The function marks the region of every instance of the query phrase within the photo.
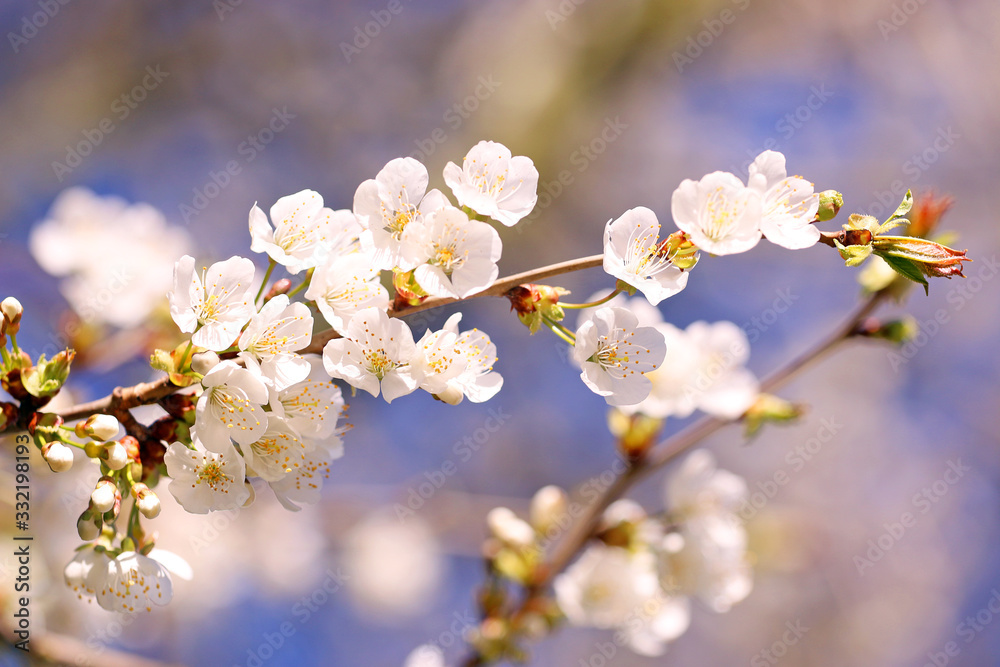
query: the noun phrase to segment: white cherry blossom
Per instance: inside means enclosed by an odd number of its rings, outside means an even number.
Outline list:
[[[404,663],[403,667],[445,667],[445,663],[443,653],[440,648],[434,645],[427,644],[419,646],[408,655]]]
[[[336,257],[315,271],[309,286],[305,293],[305,298],[316,302],[319,311],[334,330],[341,334],[345,332],[348,321],[359,311],[369,307],[376,307],[382,310],[388,310],[390,302],[389,293],[380,282],[380,270],[373,265],[370,257],[360,252]]]
[[[32,256],[47,273],[60,277],[59,289],[78,316],[86,322],[104,322],[117,327],[134,327],[142,323],[162,302],[172,283],[171,271],[177,258],[192,249],[192,240],[185,228],[168,224],[162,212],[147,204],[130,204],[120,198],[101,196],[85,188],[74,187],[63,191],[54,201],[46,219],[31,230],[29,245]]]
[[[675,533],[668,535],[666,539],[675,543],[663,551],[661,563],[664,584],[690,595],[697,596],[714,612],[723,613],[748,596],[753,587],[753,571],[748,559],[746,530],[736,515],[725,513],[699,515],[685,520]]]
[[[636,315],[622,308],[604,307],[599,309],[577,329],[573,358],[582,368],[581,378],[590,389],[605,399],[609,405],[618,406],[638,403],[648,396],[652,384],[645,374],[656,368],[663,360],[666,350],[663,334],[650,327],[639,327]]]
[[[74,557],[64,568],[64,579],[66,583],[77,595],[79,599],[92,596],[103,587],[105,578],[107,574],[107,564],[111,560],[105,551],[99,551],[89,546],[78,551]]]
[[[417,345],[416,359],[411,363],[411,371],[425,389],[444,402],[454,405],[459,403],[467,396],[471,402],[479,403],[491,399],[503,386],[503,377],[492,369],[497,360],[497,350],[487,334],[477,329],[459,332],[458,326],[462,313],[455,313],[448,318],[441,332],[428,332]],[[427,363],[440,357],[448,358],[447,368],[451,371],[461,368],[459,373],[449,372],[446,378],[435,372],[435,368]],[[435,354],[428,357],[423,349],[426,344]],[[448,346],[441,345],[442,340],[448,341]]]
[[[819,206],[819,194],[814,192],[813,184],[798,176],[787,177],[785,156],[779,152],[768,150],[760,154],[749,167],[748,186],[762,195],[762,219],[760,225],[763,235],[771,242],[790,249],[798,249],[812,246],[820,239],[820,230],[812,224]]]
[[[323,440],[338,432],[338,421],[345,408],[345,404],[341,389],[333,383],[323,367],[322,357],[318,355],[307,355],[306,359],[310,366],[310,372],[306,379],[280,392],[273,392],[270,403],[271,413],[281,419],[302,438]]]
[[[715,458],[708,450],[698,449],[687,456],[668,478],[665,488],[666,505],[674,512],[687,516],[737,512],[748,493],[747,485],[743,478],[731,472],[718,468]]]
[[[499,271],[496,262],[501,258],[502,244],[497,231],[489,224],[476,220],[470,220],[464,212],[448,205],[428,215],[425,219],[427,231],[424,242],[425,263],[416,267],[414,275],[418,284],[430,295],[459,298],[463,298],[484,290],[495,282]]]
[[[324,481],[329,475],[329,466],[332,461],[343,456],[343,442],[338,436],[332,436],[320,441],[315,441],[315,446],[307,453],[302,461],[282,478],[268,483],[281,505],[290,511],[299,511],[304,504],[315,505],[319,500]]]
[[[588,547],[576,562],[554,580],[553,588],[560,608],[572,624],[608,629],[624,626],[645,602],[657,595],[660,587],[655,561],[650,553],[642,552],[633,555],[625,549],[598,543]]]
[[[254,264],[248,259],[236,256],[209,266],[201,276],[195,271],[195,259],[186,254],[175,265],[173,291],[169,293],[171,316],[182,332],[189,333],[193,332],[192,341],[195,345],[215,351],[225,350],[237,339],[243,326],[247,323],[256,311],[253,301]]]
[[[272,260],[284,266],[289,273],[296,274],[305,269],[314,268],[327,257],[334,242],[343,238],[344,231],[357,223],[350,211],[335,211],[324,207],[322,195],[309,189],[278,199],[270,210],[270,217],[274,224],[273,228],[262,209],[255,204],[252,208],[249,217],[249,227],[252,239],[251,250],[255,252],[266,252]]]
[[[685,418],[697,410],[728,419],[739,417],[752,405],[758,394],[759,382],[745,366],[749,356],[749,344],[743,331],[733,323],[724,321],[714,323],[694,322],[685,330],[663,321],[658,311],[639,299],[617,298],[607,305],[621,305],[637,315],[641,324],[655,328],[666,341],[666,352],[662,364],[645,376],[652,382],[649,395],[640,402],[618,407],[627,414],[641,413],[654,418]]]
[[[360,237],[361,248],[371,256],[374,268],[390,270],[396,268],[406,271],[413,269],[425,258],[421,256],[426,230],[423,217],[448,204],[447,198],[439,190],[426,191],[429,179],[425,166],[411,157],[393,159],[372,179],[364,181],[356,191],[353,210],[365,228]]]
[[[749,595],[753,585],[752,569],[748,559],[746,529],[736,513],[746,499],[748,491],[745,479],[728,471],[717,468],[714,456],[706,450],[696,450],[687,456],[667,478],[665,492],[667,507],[677,525],[676,529],[664,537],[660,559],[660,568],[663,584],[697,596],[716,612],[724,612]]]
[[[644,206],[627,210],[621,217],[607,223],[604,233],[604,270],[609,274],[640,290],[653,305],[683,290],[688,280],[688,271],[679,268],[673,264],[674,256],[659,242],[660,225],[654,212]]]
[[[218,510],[236,509],[242,506],[250,496],[245,483],[246,472],[244,460],[231,444],[219,452],[207,451],[196,438],[191,449],[178,442],[172,443],[167,449],[164,459],[171,481],[167,489],[186,511],[197,514],[202,514]]]
[[[360,311],[350,320],[343,338],[331,340],[326,345],[323,353],[324,367],[331,377],[342,379],[354,386],[377,396],[381,393],[387,402],[413,391],[417,388],[408,365],[416,350],[411,331],[404,321],[396,318],[390,318],[383,310],[372,307]]]
[[[261,438],[241,448],[247,468],[247,474],[257,476],[269,482],[278,481],[305,463],[307,453],[314,448],[313,443],[302,438],[283,420],[273,415],[269,416],[268,427]]]
[[[247,369],[242,368],[232,361],[223,361],[210,370],[202,379],[204,390],[196,405],[196,419],[191,433],[199,439],[210,452],[225,452],[229,446],[231,438],[241,445],[246,445],[258,439],[266,431],[268,418],[261,406],[268,403],[268,388],[259,375]]]
[[[465,371],[468,363],[462,349],[457,346],[458,336],[456,331],[445,329],[436,331],[428,330],[422,338],[416,342],[414,355],[409,360],[409,373],[419,388],[436,395],[445,391],[450,383]]]
[[[537,201],[538,172],[530,158],[523,156],[514,156],[506,146],[492,141],[481,141],[468,152],[461,167],[449,161],[444,170],[444,179],[461,205],[466,206],[482,215],[490,217],[507,226],[512,226],[531,212]]]
[[[641,655],[655,657],[663,655],[666,651],[669,643],[684,634],[690,625],[691,617],[691,603],[689,598],[679,595],[667,595],[661,591],[659,595],[653,597],[643,604],[641,613],[637,615],[622,629],[629,647],[632,651]]]
[[[762,212],[761,194],[756,190],[746,187],[741,180],[731,173],[716,171],[697,181],[686,178],[674,192],[672,198],[672,214],[677,227],[688,234],[695,245],[704,251],[717,255],[735,254],[751,250],[761,239],[760,227]]]
[[[131,613],[141,610],[152,611],[152,605],[162,606],[168,604],[172,597],[172,585],[169,573],[164,565],[150,557],[131,551],[125,551],[106,563],[106,572],[101,588],[96,591],[97,602],[105,610],[125,613]]]
[[[276,389],[281,390],[304,379],[310,373],[310,364],[297,351],[308,345],[312,339],[313,319],[308,307],[300,302],[290,303],[288,295],[278,295],[267,302],[252,319],[238,340],[239,349],[245,352],[244,358],[249,357],[258,362],[263,376],[274,383]]]

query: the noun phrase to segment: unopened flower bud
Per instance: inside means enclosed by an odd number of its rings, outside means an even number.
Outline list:
[[[516,516],[513,511],[505,507],[498,507],[491,510],[487,516],[487,524],[492,535],[508,545],[520,547],[529,547],[533,545],[535,540],[535,532],[529,524]]]
[[[161,512],[161,505],[157,495],[143,483],[137,483],[132,488],[132,494],[135,499],[138,510],[148,519],[154,519]]]
[[[881,339],[901,345],[913,340],[920,331],[920,326],[916,319],[910,315],[901,318],[884,322],[872,317],[861,325],[858,333],[863,336]]]
[[[749,438],[757,434],[764,424],[769,422],[782,423],[793,421],[802,415],[806,409],[801,405],[791,402],[776,396],[764,393],[766,394],[759,394],[753,405],[744,413],[745,435]]]
[[[76,354],[74,350],[65,350],[55,355],[52,359],[46,361],[45,354],[41,355],[37,364],[33,365],[29,357],[21,363],[21,381],[26,391],[37,398],[50,397],[58,393],[68,377],[69,371]]]
[[[395,271],[393,275],[393,285],[397,294],[396,302],[398,307],[400,305],[417,305],[426,299],[428,296],[427,292],[417,283],[413,271],[403,272]]]
[[[100,456],[101,460],[105,461],[109,469],[116,471],[121,469],[128,463],[129,459],[128,453],[125,447],[118,442],[108,442],[102,449]]]
[[[18,410],[18,406],[10,402],[0,402],[0,432],[4,431],[9,426],[16,426],[19,412]]]
[[[80,516],[77,523],[78,536],[84,541],[91,541],[97,539],[101,534],[103,526],[103,521],[100,513],[95,512],[88,508]]]
[[[566,516],[568,511],[568,498],[566,492],[558,486],[550,485],[538,490],[532,499],[530,509],[530,521],[532,525],[540,534],[544,534],[551,528],[560,524]]]
[[[0,312],[2,312],[4,321],[3,326],[3,332],[10,334],[17,334],[19,330],[19,326],[23,311],[21,303],[15,298],[11,296],[4,299],[0,304]]]
[[[68,470],[72,467],[74,460],[72,449],[57,441],[53,441],[45,444],[41,451],[43,457],[53,472],[64,472]]]
[[[611,504],[602,515],[598,527],[599,538],[606,544],[630,549],[637,541],[641,541],[640,526],[646,525],[647,514],[641,505],[629,499],[621,499]]]
[[[608,426],[610,431],[618,440],[618,448],[629,460],[634,461],[641,459],[655,443],[664,422],[662,419],[647,416],[640,413],[629,415],[613,408],[608,415]]]
[[[76,435],[81,438],[89,437],[96,441],[105,441],[113,439],[118,435],[120,427],[118,420],[114,416],[103,414],[90,415],[84,422],[77,423],[75,430]]]
[[[111,510],[122,500],[116,484],[111,478],[106,477],[102,477],[98,482],[91,496],[91,501],[93,509],[102,514]]]
[[[191,369],[195,372],[203,376],[205,375],[220,362],[220,357],[215,351],[207,351],[193,355],[191,362]]]
[[[657,247],[657,255],[668,258],[671,264],[681,270],[688,270],[694,267],[699,259],[698,247],[693,244],[685,232],[679,231],[671,234]]]
[[[834,190],[825,190],[818,195],[820,201],[816,216],[817,221],[824,222],[834,218],[842,207],[844,202],[842,194]]]
[[[434,398],[450,405],[458,405],[464,398],[464,393],[461,388],[449,385],[439,393],[434,394]]]
[[[506,293],[507,297],[511,303],[511,307],[517,314],[520,321],[528,327],[532,335],[539,329],[545,318],[558,322],[564,320],[565,314],[559,302],[560,297],[571,293],[563,287],[535,284],[525,284],[513,288]]]
[[[287,278],[283,278],[274,282],[271,288],[267,292],[264,297],[264,301],[265,303],[270,300],[279,295],[286,294],[291,289],[292,281]]]

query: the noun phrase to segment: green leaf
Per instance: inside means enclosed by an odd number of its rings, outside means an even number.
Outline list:
[[[888,218],[887,222],[897,218],[905,217],[911,209],[913,205],[912,191],[908,190],[907,191],[901,203],[894,213]]]
[[[875,235],[880,236],[893,229],[901,225],[908,225],[911,223],[908,219],[900,217],[891,218],[886,222],[878,227],[875,231]]]
[[[858,266],[872,254],[872,245],[853,245],[843,246],[840,242],[835,240],[835,244],[841,256],[845,261],[846,266]]]
[[[892,255],[884,254],[878,255],[895,271],[904,277],[923,286],[925,290],[925,294],[929,294],[929,286],[926,279],[918,267],[912,260]]]

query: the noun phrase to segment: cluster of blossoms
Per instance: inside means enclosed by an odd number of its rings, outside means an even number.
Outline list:
[[[127,329],[152,318],[165,292],[171,321],[188,337],[172,350],[154,350],[151,366],[167,373],[144,399],[118,390],[100,410],[79,406],[64,417],[43,410],[67,381],[75,350],[33,360],[16,345],[23,309],[13,296],[0,303],[0,381],[13,402],[0,401],[0,432],[11,425],[27,431],[53,472],[68,470],[78,448],[102,471],[76,527],[84,544],[63,571],[69,587],[108,610],[128,613],[168,603],[172,596],[171,574],[190,579],[192,569],[180,557],[159,548],[140,520],[157,518],[162,508],[153,487],[167,476],[169,493],[186,511],[197,514],[246,507],[265,485],[288,511],[318,502],[331,462],[343,455],[344,384],[390,402],[420,389],[447,404],[487,401],[501,389],[496,347],[484,331],[460,329],[461,312],[417,338],[401,314],[486,293],[505,296],[532,334],[544,325],[568,344],[584,384],[612,407],[609,422],[630,473],[656,464],[647,454],[665,418],[685,418],[698,410],[722,420],[743,419],[750,436],[765,422],[794,419],[800,408],[761,391],[759,382],[747,368],[749,342],[732,322],[694,322],[683,330],[665,321],[656,305],[683,290],[702,253],[725,255],[749,251],[763,238],[791,250],[823,243],[837,249],[849,267],[874,258],[862,279],[868,292],[899,294],[899,276],[927,287],[926,278],[961,276],[965,255],[928,238],[948,201],[919,204],[910,221],[911,193],[885,223],[855,213],[839,233],[819,232],[814,223],[832,219],[843,204],[842,196],[787,173],[783,154],[766,150],[750,165],[746,180],[722,171],[682,182],[672,195],[671,210],[677,230],[661,239],[661,225],[650,208],[636,207],[605,224],[602,268],[617,281],[614,290],[582,304],[565,303],[563,287],[532,284],[496,286],[503,244],[498,229],[518,224],[536,206],[538,174],[531,160],[485,140],[470,149],[461,166],[448,162],[442,176],[453,196],[429,187],[428,169],[414,158],[396,158],[357,188],[351,209],[332,210],[313,189],[279,198],[267,213],[254,203],[249,214],[250,250],[269,257],[262,278],[252,260],[238,255],[197,270],[186,233],[168,228],[159,212],[76,189],[64,193],[31,238],[32,252],[48,272],[63,277],[61,288],[80,319]],[[481,596],[483,622],[468,636],[480,660],[522,659],[519,636],[541,636],[561,622],[616,631],[615,642],[643,655],[658,656],[689,627],[693,598],[719,614],[745,598],[753,587],[745,530],[736,513],[748,494],[744,479],[718,468],[712,455],[702,449],[689,455],[666,480],[665,510],[652,516],[629,499],[591,507],[586,533],[569,553],[546,552],[582,512],[563,489],[549,485],[534,495],[527,521],[501,506],[485,518],[490,535],[483,547],[490,576]],[[347,560],[379,581],[374,599],[399,597],[400,581],[414,579],[398,567],[387,581],[378,553],[385,543],[376,524],[363,532]],[[429,644],[410,654],[406,667],[441,667],[441,649]],[[167,414],[147,426],[137,423],[130,407],[155,401]],[[857,334],[901,341],[907,328],[889,323]],[[526,587],[523,607],[511,607],[504,580]],[[588,309],[572,331],[563,324],[566,309]],[[420,530],[392,536],[419,551]],[[90,262],[113,243],[118,264]],[[890,236],[886,232],[909,223],[912,236]],[[90,297],[99,285],[112,292],[105,302]],[[171,284],[163,253],[176,257]],[[268,282],[279,265],[289,276]],[[420,570],[431,570],[426,550]]]
[[[191,336],[172,351],[157,350],[152,363],[180,387],[194,387],[159,402],[169,414],[145,431],[133,426],[122,439],[114,416],[99,415],[76,427],[75,435],[103,439],[84,447],[101,464],[103,474],[77,527],[88,543],[66,570],[67,582],[109,608],[130,609],[165,603],[171,595],[167,572],[133,511],[121,537],[116,526],[123,498],[131,498],[142,517],[155,518],[160,503],[152,489],[162,474],[170,478],[168,490],[185,510],[198,514],[244,507],[265,484],[290,511],[317,501],[330,464],[344,452],[339,422],[346,406],[337,380],[390,401],[420,389],[449,404],[486,401],[501,389],[503,378],[493,370],[498,354],[488,335],[476,329],[460,331],[461,312],[417,338],[406,323],[394,315],[429,298],[463,299],[488,289],[496,282],[503,242],[493,222],[512,227],[535,207],[538,175],[531,160],[487,140],[471,148],[461,166],[449,162],[442,173],[455,201],[429,185],[427,168],[413,158],[396,158],[358,187],[351,210],[326,208],[321,194],[309,189],[278,199],[267,213],[255,204],[249,212],[250,250],[267,255],[270,264],[261,279],[252,260],[238,255],[197,270],[195,257],[184,255],[174,266],[168,313],[181,332]],[[733,325],[696,323],[682,331],[663,321],[654,305],[683,289],[701,250],[717,255],[748,250],[763,236],[790,248],[814,244],[820,198],[806,180],[786,176],[783,155],[766,151],[751,166],[747,186],[730,174],[710,174],[698,182],[684,181],[673,197],[677,231],[661,242],[655,213],[639,207],[606,224],[603,267],[619,281],[615,292],[641,290],[650,303],[609,297],[576,307],[596,307],[571,331],[562,325],[564,289],[526,284],[506,294],[532,332],[543,322],[572,346],[585,385],[625,415],[643,414],[656,419],[686,416],[696,409],[733,419],[746,411],[756,398],[757,382],[744,368],[749,345]],[[536,563],[535,530],[509,513],[492,515],[489,524],[524,574]],[[71,443],[56,418],[40,425],[40,447],[55,471],[72,464]],[[83,235],[96,216],[60,212],[35,233],[51,258],[52,234],[65,227]],[[119,219],[133,220],[149,213],[75,192],[90,208],[113,207]],[[144,582],[142,597],[120,602],[117,582]],[[273,270],[280,266],[291,276],[269,283]],[[675,622],[687,615],[671,602]],[[319,319],[330,327],[318,341]],[[629,558],[629,569],[644,558]]]
[[[692,596],[698,598],[711,610],[720,614],[747,596],[752,588],[752,571],[747,558],[747,534],[736,513],[748,494],[744,479],[716,467],[714,457],[703,449],[690,454],[668,478],[665,491],[667,512],[655,517],[647,515],[641,507],[630,500],[618,500],[604,512],[598,540],[586,549],[577,561],[553,582],[557,601],[569,621],[576,625],[616,630],[615,642],[643,655],[662,655],[670,642],[685,632],[690,622]]]
[[[497,350],[485,332],[459,329],[460,312],[450,317],[442,328],[415,339],[407,323],[390,316],[390,292],[381,284],[382,271],[391,271],[398,304],[417,303],[431,296],[463,298],[488,288],[496,280],[502,245],[496,229],[476,216],[487,216],[511,226],[533,209],[538,175],[530,161],[493,142],[481,142],[467,154],[463,167],[448,163],[444,177],[462,209],[437,190],[428,190],[428,172],[413,158],[392,159],[374,178],[359,185],[352,210],[330,210],[317,192],[306,190],[277,200],[267,215],[255,204],[250,211],[251,250],[267,254],[271,263],[261,280],[251,259],[235,256],[197,271],[194,257],[185,255],[175,264],[168,299],[171,319],[190,338],[172,351],[156,350],[152,362],[178,386],[195,388],[159,401],[169,414],[148,429],[135,425],[141,441],[129,434],[117,441],[121,426],[113,415],[96,415],[77,425],[74,435],[95,440],[85,445],[73,442],[57,416],[35,428],[45,459],[56,472],[72,466],[74,443],[100,462],[103,474],[77,527],[87,543],[65,570],[66,582],[82,596],[93,595],[107,610],[130,611],[168,603],[172,592],[167,566],[186,575],[186,564],[156,546],[138,524],[138,514],[150,520],[159,513],[159,500],[151,488],[162,474],[170,478],[168,490],[184,509],[196,514],[241,508],[254,500],[255,477],[290,511],[317,502],[331,462],[343,454],[341,416],[346,406],[336,379],[390,401],[420,388],[449,404],[486,401],[500,390],[503,378],[493,371]],[[324,347],[312,349],[316,319],[321,316],[333,331]],[[115,528],[124,498],[131,496],[138,512],[130,512],[124,536]],[[293,290],[290,278],[278,280],[266,291],[269,276],[278,265],[304,280]],[[54,232],[57,223],[46,223],[38,234],[39,244]],[[94,216],[61,216],[91,222]],[[306,302],[292,300],[301,291]]]

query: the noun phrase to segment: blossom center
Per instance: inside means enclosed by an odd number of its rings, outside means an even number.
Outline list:
[[[197,483],[205,483],[215,492],[223,491],[228,494],[228,487],[234,480],[233,476],[227,474],[218,462],[212,461],[206,463],[198,469]]]
[[[398,366],[389,356],[387,352],[381,348],[366,351],[365,356],[368,370],[381,381],[386,375]]]
[[[705,209],[707,220],[704,226],[704,234],[713,241],[719,241],[724,239],[736,225],[746,205],[737,201],[732,201],[726,194],[724,190],[720,185],[709,195]]]

